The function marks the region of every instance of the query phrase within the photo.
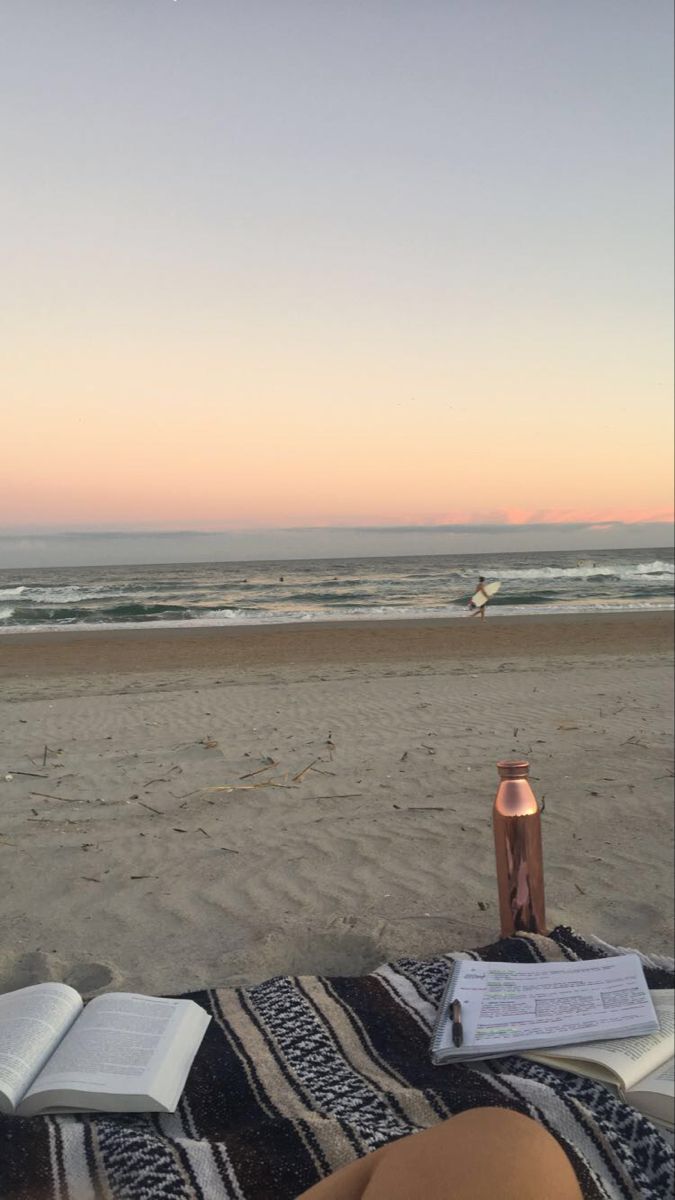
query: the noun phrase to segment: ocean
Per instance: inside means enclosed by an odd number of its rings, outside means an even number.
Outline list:
[[[672,550],[659,548],[644,550],[501,554],[288,561],[0,570],[0,632],[88,628],[173,627],[369,619],[464,616],[479,574],[503,585],[489,607],[500,614],[653,610],[673,607],[674,562]]]

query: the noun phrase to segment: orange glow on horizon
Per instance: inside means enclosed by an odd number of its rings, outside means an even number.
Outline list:
[[[79,346],[76,329],[51,327],[41,333],[42,356],[30,355],[31,336],[17,336],[4,357],[13,400],[3,411],[4,455],[0,483],[0,523],[5,527],[286,528],[300,526],[648,521],[672,519],[672,414],[665,377],[646,389],[642,364],[619,368],[610,358],[568,365],[560,348],[551,340],[544,401],[541,369],[529,369],[526,350],[517,370],[510,358],[475,364],[470,348],[454,362],[443,345],[426,356],[379,345],[347,351],[298,338],[280,343],[271,330],[247,329],[224,345],[213,332],[189,330],[175,342],[152,330],[126,343],[114,330]]]

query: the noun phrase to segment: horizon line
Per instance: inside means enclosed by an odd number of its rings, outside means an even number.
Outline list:
[[[89,537],[95,539],[149,537],[159,538],[245,536],[265,534],[323,533],[328,534],[441,534],[446,533],[469,534],[504,534],[522,532],[574,532],[584,530],[603,532],[616,529],[674,529],[675,519],[644,519],[632,521],[599,518],[573,521],[559,521],[410,524],[383,525],[379,524],[355,525],[245,526],[214,528],[91,528],[70,529],[0,528],[0,540],[75,538]]]

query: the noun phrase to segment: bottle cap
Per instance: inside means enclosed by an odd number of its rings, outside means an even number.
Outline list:
[[[530,764],[527,760],[502,760],[497,763],[497,767],[499,775],[502,779],[515,779],[524,778],[528,777]]]

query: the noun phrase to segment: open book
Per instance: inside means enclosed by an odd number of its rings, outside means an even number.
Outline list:
[[[156,998],[126,993],[110,993],[96,997],[85,1006],[77,991],[61,983],[47,983],[28,987],[0,996],[0,1112],[28,1116],[40,1113],[97,1110],[111,1112],[174,1111],[210,1017],[193,1001]]]
[[[656,1033],[646,1036],[594,1042],[527,1054],[525,1056],[543,1064],[575,1073],[615,1086],[626,1101],[645,1115],[673,1130],[675,1123],[675,994],[671,989],[650,992],[661,1029]]]
[[[439,1064],[569,1046],[615,1038],[632,1038],[657,1032],[659,1025],[639,957],[635,953],[591,961],[523,964],[464,961],[454,963],[439,1009],[431,1043],[432,1062]],[[450,1002],[458,1000],[461,1006],[462,1038],[460,1046],[453,1044]]]

